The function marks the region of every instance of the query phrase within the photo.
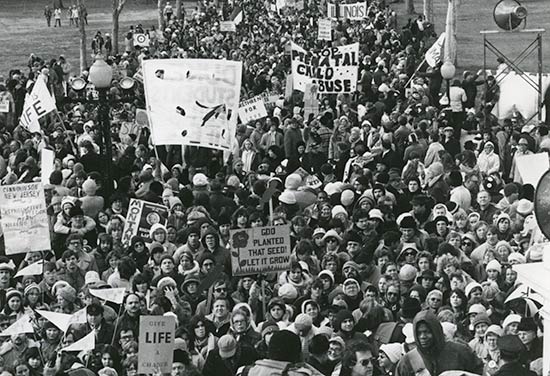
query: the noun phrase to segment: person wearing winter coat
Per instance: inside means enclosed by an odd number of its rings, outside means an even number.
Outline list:
[[[428,371],[430,375],[438,375],[445,371],[458,370],[481,374],[483,370],[483,363],[466,344],[456,342],[446,341],[444,336],[442,327],[435,314],[428,310],[422,311],[416,315],[413,323],[415,343],[417,344],[417,348],[407,353],[398,363],[395,374],[397,376],[415,376],[420,371],[424,370]]]
[[[485,143],[484,147],[483,152],[479,154],[477,162],[479,168],[481,173],[486,175],[490,175],[499,172],[500,168],[500,158],[494,151],[494,144],[490,141]]]

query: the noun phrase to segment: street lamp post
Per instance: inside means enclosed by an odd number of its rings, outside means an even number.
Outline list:
[[[82,102],[96,105],[98,110],[98,120],[102,135],[99,141],[101,153],[106,159],[105,170],[105,182],[104,187],[105,191],[108,196],[113,192],[113,159],[110,120],[110,105],[114,103],[125,102],[134,98],[132,91],[135,85],[135,81],[130,77],[121,77],[117,86],[121,91],[121,95],[110,93],[113,76],[113,70],[103,59],[100,55],[97,55],[94,63],[89,70],[88,82],[80,77],[72,79],[70,85],[72,90],[74,91],[75,97],[68,98],[69,101],[80,103]],[[97,92],[97,97],[86,93],[89,82]]]
[[[113,75],[112,68],[104,61],[102,57],[98,55],[94,63],[90,68],[89,73],[89,80],[95,87],[98,92],[98,100],[99,104],[98,109],[98,119],[102,131],[103,139],[103,149],[102,151],[107,160],[106,167],[106,174],[105,191],[109,193],[113,193],[112,155],[112,144],[110,127],[108,93],[111,83]]]

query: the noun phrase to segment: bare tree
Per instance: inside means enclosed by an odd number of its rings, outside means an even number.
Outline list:
[[[158,0],[158,29],[162,31],[165,29],[164,11],[165,1],[167,0]]]
[[[176,17],[177,19],[181,19],[182,17],[182,0],[176,0]]]
[[[425,18],[426,21],[432,23],[432,25],[434,21],[433,8],[433,0],[424,0],[423,3],[423,11]]]
[[[406,4],[407,14],[414,14],[415,12],[414,5],[414,1],[412,0],[405,0]]]
[[[112,42],[115,56],[119,51],[119,17],[124,7],[126,0],[112,0]]]
[[[80,39],[79,43],[80,57],[80,71],[82,72],[87,69],[87,59],[86,48],[87,44],[86,41],[86,37],[85,22],[81,21],[79,24],[79,33]],[[79,14],[83,14],[84,6],[85,8],[84,0],[76,0],[78,9],[79,10]]]

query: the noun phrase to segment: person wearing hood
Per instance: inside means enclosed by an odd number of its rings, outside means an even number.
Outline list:
[[[231,262],[230,255],[228,250],[223,248],[220,244],[220,239],[219,235],[214,228],[210,226],[204,234],[201,239],[201,241],[203,248],[197,255],[197,259],[200,259],[202,254],[209,253],[213,255],[216,261],[216,265],[224,265],[227,275],[231,275]]]
[[[395,376],[415,376],[424,369],[431,375],[438,375],[445,371],[456,370],[460,370],[478,374],[481,374],[483,370],[483,363],[473,352],[467,345],[459,342],[446,341],[444,335],[442,327],[435,314],[429,311],[423,311],[417,314],[413,322],[414,336],[417,347],[403,356],[397,366]]]
[[[167,253],[171,256],[173,255],[176,249],[176,246],[168,241],[168,234],[167,230],[165,226],[159,223],[156,223],[151,226],[149,233],[150,238],[153,242],[157,242],[161,244],[165,249]]]
[[[355,321],[352,312],[346,309],[345,309],[338,312],[335,317],[334,326],[335,335],[343,339],[347,347],[352,341],[360,340],[367,341],[367,337],[362,333],[357,330]]]
[[[482,152],[478,155],[477,163],[481,173],[488,176],[500,172],[500,158],[494,151],[495,147],[493,142],[489,141],[485,143],[485,144]]]
[[[444,203],[448,201],[449,197],[449,193],[450,189],[444,178],[444,168],[442,162],[434,162],[426,171],[426,190],[429,195],[435,199],[436,203]]]
[[[256,331],[256,327],[253,318],[252,308],[246,303],[239,303],[233,308],[230,320],[230,328],[229,332],[236,340],[241,347],[246,348],[246,351],[254,351],[255,346],[262,338],[260,334]]]
[[[144,268],[148,263],[149,258],[149,254],[144,240],[140,235],[136,235],[131,238],[130,249],[129,247],[130,256],[136,263],[137,268],[143,273]]]

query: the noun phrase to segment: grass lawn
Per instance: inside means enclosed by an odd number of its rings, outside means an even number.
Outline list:
[[[64,16],[62,28],[48,28],[43,15],[43,8],[50,0],[2,0],[2,10],[0,16],[0,75],[5,75],[13,67],[25,68],[29,54],[33,52],[44,58],[52,58],[64,54],[74,66],[78,70],[78,31],[76,27],[68,27],[68,19]],[[483,45],[480,30],[489,29],[496,29],[492,16],[492,10],[498,0],[462,0],[458,17],[458,69],[478,70],[483,65]],[[156,25],[156,0],[129,0],[120,18],[120,35],[119,42],[123,43],[123,34],[131,24],[141,23],[145,26]],[[89,24],[87,28],[88,48],[90,47],[92,35],[98,30],[110,33],[111,25],[111,0],[87,0]],[[505,33],[490,37],[494,44],[513,59],[533,40],[534,34]],[[547,16],[548,2],[541,0],[531,0],[523,3],[529,12],[528,21],[528,28],[550,28],[550,21]],[[438,33],[444,30],[447,0],[434,0],[436,27]],[[524,70],[536,72],[537,66],[536,55],[532,55],[525,61]],[[401,25],[408,18],[404,13],[404,3],[393,4],[400,17]],[[543,41],[543,52],[550,50],[550,35],[545,35]],[[492,69],[496,67],[496,57],[488,52],[488,62]],[[415,0],[415,8],[418,12],[422,11],[422,1]],[[184,4],[187,9],[193,9],[195,1],[189,1]],[[543,60],[544,71],[548,72],[548,67]],[[65,5],[70,4],[72,0],[65,0]]]

